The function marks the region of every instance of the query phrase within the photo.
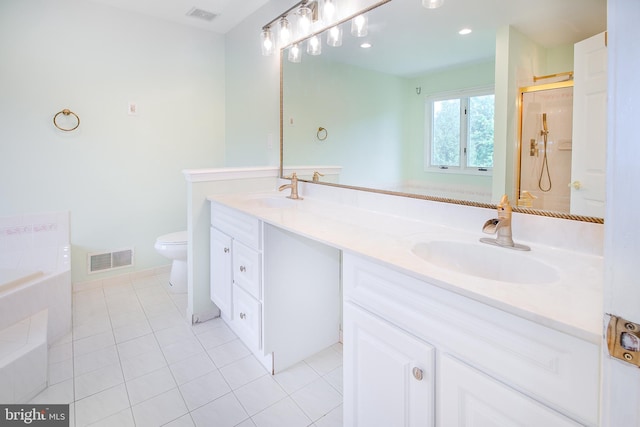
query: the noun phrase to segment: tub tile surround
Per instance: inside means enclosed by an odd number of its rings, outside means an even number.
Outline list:
[[[300,183],[299,192],[305,198],[293,207],[273,208],[255,203],[256,193],[248,197],[244,194],[213,195],[209,198],[248,213],[276,226],[344,250],[364,255],[418,278],[492,306],[595,343],[600,343],[602,302],[602,261],[603,225],[513,213],[514,241],[532,246],[529,256],[545,260],[558,267],[559,280],[548,284],[522,285],[477,278],[430,266],[412,254],[410,249],[414,242],[435,238],[474,242],[483,237],[482,226],[487,219],[497,217],[494,209],[478,208],[334,187]],[[274,191],[266,197],[285,197],[285,192]],[[289,181],[277,180],[275,187]]]
[[[73,332],[54,344],[49,351],[49,387],[33,399],[31,403],[70,403],[72,419],[71,426],[269,426],[288,427],[303,426],[342,427],[342,348],[338,344],[275,376],[270,375],[220,318],[192,325],[186,321],[187,295],[170,293],[168,284],[170,265],[156,269],[121,275],[106,279],[74,284],[73,303]],[[131,334],[121,335],[120,330],[130,330]]]

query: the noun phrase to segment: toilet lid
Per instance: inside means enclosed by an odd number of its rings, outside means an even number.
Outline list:
[[[157,242],[162,244],[169,245],[175,244],[173,245],[186,244],[187,242],[187,230],[183,231],[166,234],[162,236],[158,237]]]

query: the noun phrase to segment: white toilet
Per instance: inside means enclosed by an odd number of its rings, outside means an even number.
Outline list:
[[[187,230],[183,231],[162,235],[156,239],[155,248],[158,253],[171,260],[172,264],[169,282],[171,291],[175,293],[187,293]]]

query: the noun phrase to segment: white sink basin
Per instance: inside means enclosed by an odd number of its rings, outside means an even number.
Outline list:
[[[436,266],[468,275],[492,280],[522,284],[541,284],[550,283],[558,279],[558,272],[555,268],[544,262],[533,258],[529,252],[520,252],[508,249],[472,243],[453,241],[430,241],[415,244],[412,249],[413,253],[425,261]]]

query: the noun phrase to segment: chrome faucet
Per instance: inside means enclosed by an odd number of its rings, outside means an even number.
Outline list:
[[[482,229],[483,232],[489,234],[497,234],[496,239],[488,238],[480,238],[481,242],[493,245],[518,250],[527,251],[531,250],[528,246],[514,243],[512,236],[512,209],[507,195],[505,194],[497,206],[498,218],[494,218],[486,221]]]
[[[292,177],[284,177],[292,180],[290,184],[286,184],[279,187],[278,191],[282,191],[287,188],[291,188],[291,194],[287,197],[291,199],[300,200],[304,199],[298,195],[298,179],[296,174],[295,172],[290,176]]]

